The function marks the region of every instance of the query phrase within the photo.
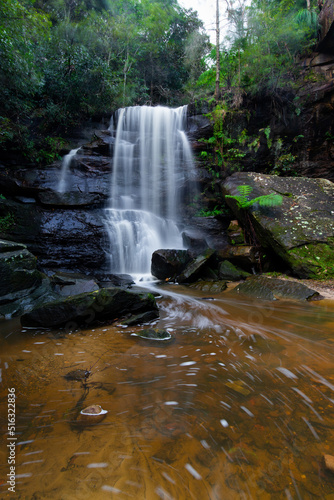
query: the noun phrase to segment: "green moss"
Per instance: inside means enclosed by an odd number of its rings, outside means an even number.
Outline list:
[[[295,268],[300,276],[305,277],[322,279],[327,278],[334,277],[334,270],[333,266],[334,258],[334,245],[326,243],[310,243],[305,245],[291,249],[288,253],[289,264]]]

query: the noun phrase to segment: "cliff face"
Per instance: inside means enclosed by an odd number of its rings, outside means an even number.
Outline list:
[[[333,27],[334,19],[334,6],[332,0],[325,0],[322,7],[319,17],[319,23],[321,27],[320,42],[320,50],[324,52],[333,51],[334,45],[334,25]]]

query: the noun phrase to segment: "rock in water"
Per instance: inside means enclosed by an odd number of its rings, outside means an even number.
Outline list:
[[[148,293],[135,293],[119,288],[110,288],[82,294],[50,302],[34,309],[21,317],[21,324],[24,326],[37,327],[41,326],[48,327],[55,327],[64,326],[70,322],[74,323],[73,327],[81,325],[88,325],[97,320],[105,322],[128,315],[129,313],[138,314],[150,311],[155,312],[156,318],[159,315],[157,306],[153,295]]]
[[[152,340],[164,341],[169,340],[173,337],[171,335],[168,331],[160,329],[145,329],[136,334],[135,335],[141,338]]]
[[[152,258],[151,271],[152,275],[161,280],[174,278],[178,274],[179,274],[186,265],[191,259],[191,257],[187,250],[161,249],[162,250],[157,250],[153,253]]]
[[[326,454],[323,457],[325,468],[329,471],[333,473],[334,473],[334,456],[333,456]]]
[[[80,425],[94,425],[102,421],[106,416],[108,412],[107,410],[103,410],[101,406],[99,405],[91,405],[81,411],[77,419],[76,423]]]
[[[320,297],[319,293],[309,288],[303,284],[293,281],[276,279],[263,276],[253,276],[233,289],[232,293],[244,294],[257,299],[272,300],[284,299],[287,300],[313,300]]]

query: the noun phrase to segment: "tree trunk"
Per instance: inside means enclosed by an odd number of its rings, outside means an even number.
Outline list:
[[[219,13],[219,0],[216,0],[216,72],[215,93],[215,99],[218,100],[219,98],[220,76],[220,52],[219,48],[220,44],[220,34]]]

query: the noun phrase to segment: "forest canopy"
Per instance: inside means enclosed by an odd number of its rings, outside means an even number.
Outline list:
[[[186,99],[184,92],[185,85],[191,77],[195,82],[205,68],[203,58],[208,49],[208,37],[204,34],[202,23],[195,12],[181,8],[175,0],[0,0],[0,53],[1,57],[0,80],[1,103],[0,107],[1,143],[3,148],[15,146],[31,155],[34,147],[38,142],[38,137],[31,138],[28,127],[33,123],[34,129],[40,136],[61,134],[85,118],[111,111],[121,106],[141,104],[161,104],[177,105]],[[186,50],[196,38],[196,50]]]
[[[0,93],[0,145],[3,151],[20,152],[31,160],[47,164],[61,147],[61,138],[84,119],[107,113],[126,105],[154,104],[178,105],[202,98],[210,98],[214,95],[216,52],[195,12],[181,8],[176,0],[0,0]],[[220,88],[252,93],[263,91],[275,92],[277,88],[293,85],[298,80],[300,71],[297,60],[315,45],[318,29],[318,0],[219,0],[227,13],[228,27],[226,37],[220,42]],[[213,13],[216,2],[212,2]]]

